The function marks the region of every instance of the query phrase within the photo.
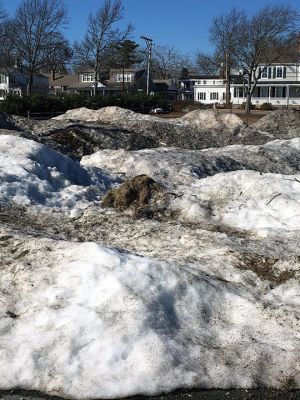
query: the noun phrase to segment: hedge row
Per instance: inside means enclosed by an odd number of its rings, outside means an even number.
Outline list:
[[[5,100],[0,103],[0,110],[9,114],[14,115],[26,116],[28,113],[37,114],[41,113],[56,114],[64,112],[68,110],[83,107],[91,109],[97,109],[108,106],[118,106],[140,112],[146,112],[153,107],[167,107],[166,102],[161,99],[159,95],[148,95],[141,93],[133,93],[116,96],[101,96],[103,95],[90,96],[86,94],[77,94],[45,95],[33,95],[20,97],[12,94],[7,96]]]

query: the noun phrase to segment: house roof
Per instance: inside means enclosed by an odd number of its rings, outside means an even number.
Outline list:
[[[187,77],[179,78],[182,80],[189,80],[193,79],[197,80],[214,79],[221,79],[223,78],[219,75],[204,75],[200,74],[198,75],[191,75]]]
[[[51,74],[47,74],[47,75],[49,79],[49,85],[52,86],[69,86],[80,83],[79,82],[78,75],[56,75],[54,81],[53,78],[52,72]]]

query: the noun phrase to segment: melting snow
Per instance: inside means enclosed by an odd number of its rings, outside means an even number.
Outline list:
[[[25,205],[29,211],[38,206],[45,214],[54,209],[61,211],[62,227],[65,212],[75,216],[78,210],[86,209],[71,227],[75,230],[84,227],[88,235],[98,241],[114,236],[113,249],[94,242],[77,243],[87,237],[74,236],[74,241],[64,241],[53,235],[48,240],[43,233],[33,238],[26,230],[18,232],[8,224],[0,225],[1,267],[0,294],[0,389],[23,388],[77,398],[112,398],[144,393],[153,395],[183,387],[220,388],[286,387],[300,388],[299,281],[299,245],[300,209],[299,138],[287,141],[275,141],[262,146],[231,146],[221,149],[194,151],[171,148],[134,151],[116,151],[104,150],[84,158],[80,164],[38,143],[19,137],[2,135],[0,141],[0,212],[7,203]],[[174,213],[174,220],[161,221],[133,220],[117,212],[103,210],[99,202],[105,191],[118,181],[113,177],[122,173],[127,177],[145,173],[164,184],[170,196],[170,208]],[[226,117],[217,121],[210,115],[197,112],[191,119],[200,126],[218,124],[234,128],[240,121]],[[82,115],[93,119],[102,112],[105,118],[123,118],[122,110],[110,108],[97,112],[89,110],[72,110],[67,116]],[[220,227],[229,234],[215,232]],[[101,229],[101,220],[105,231],[97,236]],[[125,116],[137,118],[130,111]]]
[[[4,266],[0,300],[3,312],[0,319],[1,341],[0,388],[20,387],[80,398],[106,398],[121,397],[140,393],[153,394],[170,391],[178,387],[230,388],[234,387],[245,388],[261,386],[283,387],[290,378],[299,388],[299,338],[298,333],[299,287],[295,281],[271,291],[262,281],[253,287],[242,284],[242,273],[236,275],[232,282],[217,279],[202,271],[200,266],[187,265],[180,267],[175,265],[122,253],[92,243],[76,244],[67,242],[37,241],[29,240],[28,246],[38,259],[27,265]]]
[[[75,213],[77,208],[81,208],[85,207],[92,201],[97,201],[101,196],[114,181],[106,174],[97,169],[85,168],[70,158],[52,150],[47,146],[39,144],[33,141],[18,137],[6,135],[0,136],[0,177],[1,181],[0,192],[0,201],[5,203],[8,202],[13,202],[20,205],[39,205],[40,209],[45,208],[57,208],[66,211],[72,209]]]

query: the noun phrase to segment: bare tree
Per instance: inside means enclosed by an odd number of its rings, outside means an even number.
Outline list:
[[[214,18],[210,27],[210,40],[215,46],[215,54],[210,59],[212,66],[219,66],[219,70],[223,70],[226,86],[226,94],[225,92],[226,105],[229,106],[231,101],[230,94],[231,78],[230,71],[236,66],[237,62],[235,54],[233,50],[236,43],[236,38],[239,33],[239,29],[245,18],[245,13],[235,8],[234,8],[226,15],[224,15]],[[209,62],[209,59],[205,60]]]
[[[173,47],[171,47],[164,45],[157,45],[154,49],[153,56],[152,69],[156,75],[163,79],[174,79],[175,82],[177,82],[181,74],[182,69],[188,65],[189,65],[190,61],[188,56],[182,54],[177,50]]]
[[[73,51],[71,47],[68,42],[62,36],[60,41],[56,41],[53,46],[53,51],[49,54],[46,65],[44,69],[48,72],[52,72],[52,78],[54,81],[56,72],[60,70],[67,71],[67,65],[73,57]]]
[[[121,0],[105,0],[103,5],[96,13],[89,16],[87,33],[81,43],[75,41],[74,48],[74,54],[77,64],[86,66],[94,70],[94,94],[96,94],[97,86],[100,77],[101,69],[105,63],[105,56],[109,50],[122,42],[128,38],[133,29],[132,25],[130,23],[123,31],[115,27],[116,23],[120,21],[123,17],[123,9]]]
[[[221,69],[223,68],[223,64],[224,60],[217,52],[212,55],[203,53],[204,52],[197,51],[196,54],[196,58],[195,62],[196,66],[200,73],[200,74],[211,75],[215,75],[219,74]]]
[[[270,65],[282,59],[286,59],[294,52],[299,32],[299,15],[296,10],[287,5],[276,5],[274,6],[267,6],[260,10],[251,18],[244,17],[240,21],[233,45],[232,52],[238,61],[239,67],[242,72],[243,83],[246,94],[246,105],[245,109],[248,114],[250,112],[251,100],[254,90],[260,77],[258,69],[260,65],[264,65],[262,71],[266,70]]]
[[[6,12],[0,7],[0,66],[8,70],[12,67],[15,61],[15,50],[13,40],[11,33],[12,29],[12,23],[8,18]]]
[[[14,27],[13,36],[18,58],[22,61],[22,65],[26,68],[28,77],[27,89],[27,93],[30,94],[32,90],[33,80],[34,73],[45,67],[50,58],[60,45],[64,46],[65,40],[62,40],[63,36],[60,30],[66,22],[66,17],[67,13],[64,5],[63,0],[23,0],[17,9],[14,21]]]

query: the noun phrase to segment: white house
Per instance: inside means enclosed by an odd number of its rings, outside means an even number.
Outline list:
[[[252,97],[252,104],[259,106],[264,103],[270,103],[275,106],[300,106],[300,63],[293,62],[291,63],[283,63],[273,64],[267,68],[263,65],[259,66],[258,73],[260,77]],[[198,80],[194,83],[194,101],[201,102],[205,104],[225,104],[225,80],[217,76],[213,77],[198,76]],[[237,83],[239,80],[237,75],[231,85],[231,100],[233,105],[240,105],[246,101],[246,98],[242,83]]]
[[[223,104],[225,101],[225,80],[217,76],[203,76],[197,80],[194,85],[194,100],[206,104]],[[231,98],[233,94],[233,88],[231,88],[231,93],[232,91]]]
[[[27,81],[27,75],[19,68],[14,68],[8,71],[5,69],[0,69],[0,101],[5,99],[6,95],[10,93],[13,93],[21,96],[24,93],[26,93]],[[34,74],[33,79],[33,83],[32,92],[38,94],[48,94],[49,88],[48,78],[41,74]]]

